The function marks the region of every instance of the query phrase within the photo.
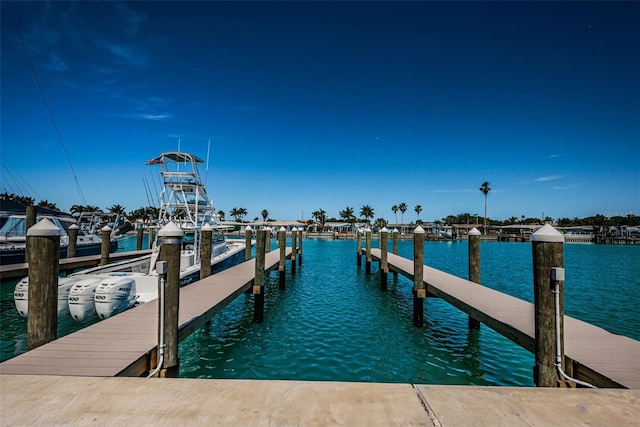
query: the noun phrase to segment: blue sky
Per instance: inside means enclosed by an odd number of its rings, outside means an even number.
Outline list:
[[[423,221],[465,212],[483,214],[484,198],[478,187],[489,180],[488,216],[497,219],[525,216],[580,217],[595,215],[640,215],[640,2],[147,2],[11,2],[2,4],[1,124],[2,190],[51,201],[67,211],[72,204],[122,205],[131,210],[148,205],[143,179],[154,189],[159,187],[158,170],[143,163],[164,151],[181,149],[206,158],[209,139],[212,144],[206,183],[217,209],[245,208],[251,220],[265,208],[275,220],[309,218],[314,210],[323,209],[332,217],[346,207],[372,206],[376,216],[394,221],[390,206],[404,202],[410,207],[404,218],[415,221],[414,206],[421,204]],[[60,133],[60,141],[10,16],[14,16]],[[85,199],[77,190],[70,162]]]

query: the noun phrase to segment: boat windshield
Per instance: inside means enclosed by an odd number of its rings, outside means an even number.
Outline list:
[[[7,237],[26,236],[26,218],[22,217],[9,217],[0,229],[0,236]]]

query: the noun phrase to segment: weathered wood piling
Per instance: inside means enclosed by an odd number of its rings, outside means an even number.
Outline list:
[[[392,250],[393,254],[397,255],[398,253],[398,234],[399,232],[397,228],[394,228],[392,232]],[[397,277],[398,273],[394,270],[393,275],[394,273],[394,277]]]
[[[481,283],[480,266],[480,242],[481,232],[474,227],[468,232],[468,275],[469,281],[480,284]],[[469,330],[476,330],[480,328],[480,322],[469,315],[468,323],[469,325]]]
[[[200,279],[210,276],[212,271],[211,264],[212,243],[213,229],[209,224],[205,224],[201,230],[200,257],[200,262],[201,266],[200,271]]]
[[[251,259],[252,245],[251,246],[252,234],[252,230],[250,226],[246,226],[244,230],[245,232],[245,261],[247,261]]]
[[[136,226],[136,250],[142,250],[143,236],[144,232],[143,225],[142,223],[138,223]]]
[[[413,324],[417,327],[422,327],[424,324],[424,300],[426,297],[426,289],[424,283],[424,243],[425,233],[421,226],[417,226],[414,230],[413,234],[414,248],[414,275],[413,298]]]
[[[105,265],[109,263],[110,249],[110,238],[112,229],[108,226],[106,226],[101,229],[101,255],[100,266]]]
[[[76,256],[77,248],[77,241],[79,230],[79,226],[72,224],[69,228],[68,233],[67,254],[67,258],[72,258]]]
[[[28,276],[29,280],[28,297],[27,346],[31,350],[56,339],[57,335],[57,320],[58,286],[60,247],[60,231],[56,225],[46,218],[27,230],[27,238],[30,248],[28,261],[29,265]]]
[[[303,235],[303,228],[299,226],[298,230],[298,234],[299,238],[298,243],[298,265],[300,266],[302,265],[302,261]]]
[[[357,265],[359,268],[362,264],[362,258],[361,260],[362,254],[362,234],[360,229],[359,228],[356,232],[356,238],[357,258]]]
[[[282,226],[277,233],[278,244],[279,250],[279,261],[278,265],[279,277],[279,289],[285,289],[285,279],[286,273],[285,269],[286,257],[286,229]]]
[[[372,232],[370,228],[365,229],[365,274],[370,276],[371,272],[371,266],[372,258],[371,254],[372,236]]]
[[[297,231],[295,227],[293,227],[291,231],[291,241],[292,245],[291,258],[291,272],[293,275],[296,271],[296,266],[297,244]]]
[[[535,350],[534,383],[540,387],[556,387],[558,383],[558,376],[555,365],[556,347],[556,340],[562,347],[564,342],[563,332],[564,328],[563,295],[563,285],[561,281],[559,286],[560,298],[559,311],[560,327],[560,338],[556,337],[555,326],[555,301],[554,288],[551,276],[552,268],[556,267],[563,268],[563,248],[564,238],[562,234],[547,224],[531,235],[533,258],[534,290],[535,320]],[[564,349],[560,347],[559,354],[564,355]]]
[[[262,323],[264,319],[264,288],[265,266],[265,246],[267,235],[267,230],[258,230],[256,234],[255,265],[255,273],[253,285],[254,307],[254,323]]]
[[[380,267],[381,289],[383,291],[387,291],[387,282],[389,269],[388,266],[388,230],[384,226],[380,231],[380,244],[381,256]]]
[[[167,274],[165,286],[165,295],[164,314],[164,336],[165,352],[164,364],[162,369],[159,374],[160,377],[177,378],[179,371],[178,346],[178,335],[179,317],[178,319],[180,290],[179,285],[181,247],[183,235],[183,231],[176,226],[173,222],[170,222],[158,231],[159,242],[162,247],[159,256],[159,260],[167,262]]]
[[[36,224],[37,218],[36,207],[32,205],[28,205],[30,206],[26,206],[26,229],[28,230]],[[25,243],[25,262],[28,262],[29,258],[29,249],[30,244],[28,238]]]

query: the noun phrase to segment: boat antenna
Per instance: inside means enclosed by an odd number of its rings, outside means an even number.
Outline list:
[[[72,172],[77,189],[82,201],[86,205],[87,203],[83,193],[76,173],[74,169],[64,143],[56,121],[50,106],[32,60],[26,45],[12,11],[9,2],[2,2],[6,4],[10,17],[22,46],[40,92],[58,138],[58,140],[63,150],[65,156]]]
[[[153,204],[150,197],[150,191],[148,183],[146,177],[143,176],[142,179],[145,190],[148,203],[149,206],[153,206]]]

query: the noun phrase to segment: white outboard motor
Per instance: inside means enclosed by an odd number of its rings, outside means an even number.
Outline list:
[[[82,279],[79,277],[70,276],[72,277],[58,278],[58,297],[57,312],[58,318],[69,314],[69,309],[68,298],[71,287],[78,281]],[[16,308],[21,317],[28,317],[28,276],[19,281],[14,288],[14,300]]]
[[[70,314],[75,321],[82,322],[94,316],[96,313],[94,298],[96,288],[102,279],[97,277],[88,277],[77,282],[71,287],[68,298]]]
[[[135,281],[130,278],[114,276],[104,279],[96,288],[94,299],[96,312],[101,319],[105,319],[121,312],[133,306],[137,298]]]

